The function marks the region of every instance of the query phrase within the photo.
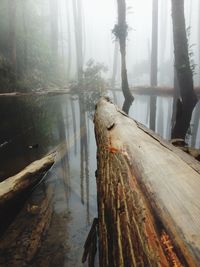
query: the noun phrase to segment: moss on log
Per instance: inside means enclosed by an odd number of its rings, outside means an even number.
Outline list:
[[[140,266],[199,266],[200,258],[200,184],[199,163],[191,157],[173,146],[131,119],[107,99],[101,98],[97,105],[94,120],[97,145],[97,159],[98,163],[97,172],[98,208],[99,218],[99,230],[100,266],[104,267],[121,266],[127,267]]]

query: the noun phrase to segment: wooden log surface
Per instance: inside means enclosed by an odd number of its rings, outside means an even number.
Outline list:
[[[13,198],[18,194],[30,187],[34,185],[41,179],[41,175],[53,165],[55,158],[55,153],[46,156],[36,161],[35,161],[29,165],[27,167],[17,174],[13,176],[8,178],[0,183],[0,206],[4,204],[8,201]]]
[[[194,159],[147,129],[130,118],[107,99],[103,98],[97,103],[94,119],[97,148],[97,189],[98,197],[100,266],[122,266],[126,267],[139,266],[200,266],[200,164]]]
[[[0,240],[0,267],[22,267],[28,266],[40,247],[42,239],[50,224],[52,215],[52,206],[53,190],[54,186],[50,184],[44,185],[46,184],[41,183],[37,189],[32,194],[26,202],[24,206],[13,222],[4,233]]]

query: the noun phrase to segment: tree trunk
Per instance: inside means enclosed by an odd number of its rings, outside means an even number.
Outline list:
[[[69,6],[69,0],[66,0],[66,11],[67,27],[67,38],[68,52],[67,56],[68,54],[67,65],[67,77],[68,81],[70,79],[71,63],[72,58],[71,51],[71,36],[70,23],[70,19],[69,15],[70,17]]]
[[[16,0],[13,0],[8,2],[9,14],[9,47],[10,61],[12,65],[12,69],[13,73],[12,72],[12,77],[11,81],[15,89],[16,78],[17,70],[17,60],[16,43]]]
[[[115,27],[113,31],[116,36],[119,40],[121,56],[121,71],[122,87],[122,91],[125,99],[122,110],[128,114],[130,107],[131,106],[134,99],[134,98],[131,93],[129,87],[127,74],[126,63],[126,39],[128,31],[128,27],[126,23],[126,4],[125,0],[117,0],[118,6],[118,23]]]
[[[151,66],[150,79],[150,83],[152,87],[156,87],[157,85],[157,75],[158,55],[158,0],[153,0],[152,17],[152,40],[151,59]],[[150,130],[151,128],[154,132],[156,128],[156,107],[157,97],[155,96],[151,96],[150,99]]]
[[[24,42],[24,55],[23,53],[24,61],[23,71],[22,75],[26,75],[24,74],[28,72],[28,26],[27,28],[28,24],[28,9],[27,2],[26,0],[22,2],[22,10],[23,22],[23,26]]]
[[[192,139],[191,146],[194,147],[195,147],[197,139],[198,127],[199,127],[200,115],[200,102],[198,102],[195,109],[194,119],[193,124],[192,135]]]
[[[188,43],[186,33],[185,21],[184,12],[184,0],[172,0],[172,13],[173,33],[174,45],[175,65],[177,76],[178,83],[179,83],[181,99],[179,99],[177,109],[176,122],[174,127],[172,130],[172,138],[180,138],[185,139],[186,134],[189,127],[192,114],[192,112],[197,102],[197,98],[193,88],[193,76],[192,71],[190,65],[188,50]]]
[[[198,25],[200,25],[200,2],[199,0],[198,11]],[[200,47],[200,30],[198,27],[198,47]],[[200,48],[199,51],[199,62],[198,60],[199,64],[199,86],[200,84]]]
[[[77,77],[80,84],[82,80],[83,70],[83,50],[82,46],[83,40],[82,35],[83,37],[82,30],[82,5],[80,0],[72,0],[73,11],[74,21],[75,36],[76,50],[77,69]]]
[[[198,163],[192,158],[177,148],[166,142],[152,132],[133,120],[106,99],[101,99],[97,104],[94,121],[97,146],[97,181],[99,228],[99,252],[100,266],[106,267],[119,266],[129,267],[146,266],[199,266],[200,258],[200,244],[199,239],[200,223],[199,219],[200,209],[199,191],[200,185],[200,168]]]
[[[115,91],[114,91],[116,79],[117,72],[118,62],[118,50],[119,48],[117,40],[115,43],[114,51],[113,64],[113,68],[111,82],[111,90],[112,90],[115,103],[117,102],[117,97]]]
[[[57,0],[50,0],[50,6],[51,24],[51,46],[53,58],[54,62],[55,60],[54,64],[56,63],[57,65],[58,55],[58,37],[59,39],[58,30],[58,5]]]

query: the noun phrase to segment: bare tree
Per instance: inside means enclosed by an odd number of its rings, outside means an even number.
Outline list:
[[[128,33],[128,26],[126,22],[126,4],[125,0],[117,0],[118,6],[118,24],[116,24],[113,30],[113,32],[118,40],[119,40],[121,56],[121,72],[122,86],[122,90],[125,100],[122,108],[124,112],[128,113],[134,99],[134,98],[130,91],[128,81],[126,65],[126,40]]]
[[[111,80],[111,88],[113,92],[114,101],[116,102],[117,100],[116,94],[114,90],[115,88],[116,77],[117,73],[118,63],[118,55],[119,51],[118,53],[119,47],[118,42],[115,42],[114,52],[113,63],[112,77]]]
[[[10,61],[12,65],[12,69],[13,73],[12,77],[13,77],[12,81],[15,85],[16,80],[17,68],[17,60],[16,43],[16,0],[11,0],[13,1],[8,1],[9,19],[9,51]]]
[[[172,0],[172,13],[173,35],[174,45],[175,67],[177,76],[177,80],[180,91],[180,97],[177,102],[176,122],[172,130],[172,138],[180,138],[185,139],[186,134],[189,127],[192,114],[192,112],[197,102],[197,98],[193,86],[193,75],[190,64],[188,49],[188,42],[186,34],[185,20],[184,13],[184,0]]]
[[[57,0],[50,0],[50,6],[51,24],[51,46],[53,57],[53,58],[57,63],[58,55],[58,40],[59,36],[58,29],[58,5]]]
[[[75,34],[76,50],[77,68],[77,74],[79,83],[81,82],[83,73],[83,38],[82,19],[82,4],[81,0],[72,0],[73,8],[74,22]]]
[[[69,0],[66,0],[66,11],[67,27],[67,43],[68,51],[67,56],[68,54],[67,65],[67,76],[68,80],[70,78],[71,64],[71,38],[70,23],[70,19],[69,15],[70,17],[69,6]]]

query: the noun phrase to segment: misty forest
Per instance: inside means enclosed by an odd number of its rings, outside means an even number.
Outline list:
[[[169,267],[200,267],[200,56],[200,1],[195,0],[33,0],[0,0],[0,215],[0,267],[132,267],[164,266]]]

